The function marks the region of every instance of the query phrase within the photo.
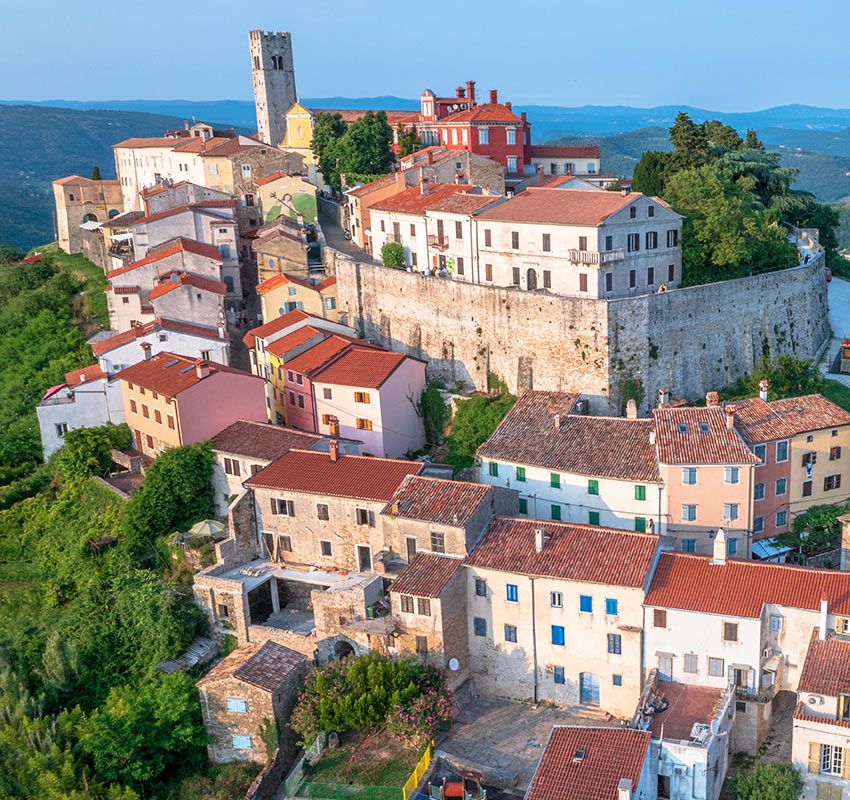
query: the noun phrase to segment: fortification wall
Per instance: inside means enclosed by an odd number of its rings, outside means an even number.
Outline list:
[[[485,389],[488,370],[498,374],[515,393],[529,388],[578,392],[590,398],[592,413],[620,413],[623,379],[640,378],[644,388],[643,411],[652,404],[660,387],[695,400],[709,389],[722,387],[751,370],[764,354],[790,353],[800,358],[813,358],[829,336],[824,268],[821,258],[798,268],[738,280],[612,301],[571,298],[504,287],[479,286],[353,261],[330,250],[331,270],[337,275],[340,310],[361,335],[394,350],[429,359],[428,377]]]

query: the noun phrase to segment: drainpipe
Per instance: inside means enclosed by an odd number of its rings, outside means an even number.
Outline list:
[[[532,639],[533,661],[533,702],[535,705],[538,701],[538,660],[537,655],[536,632],[535,590],[535,579],[531,576],[531,603]]]

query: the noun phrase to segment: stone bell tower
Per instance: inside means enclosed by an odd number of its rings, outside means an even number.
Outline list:
[[[290,32],[269,32],[254,30],[249,33],[249,37],[255,105],[259,138],[265,143],[279,146],[284,138],[286,122],[285,115],[293,104],[297,102],[297,98]]]

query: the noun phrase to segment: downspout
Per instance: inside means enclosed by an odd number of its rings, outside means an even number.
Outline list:
[[[538,660],[537,655],[536,632],[535,590],[535,581],[534,577],[530,577],[531,585],[531,602],[532,640],[533,662],[533,702],[535,705],[538,701]]]

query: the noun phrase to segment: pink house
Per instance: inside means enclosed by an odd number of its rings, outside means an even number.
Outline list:
[[[332,423],[338,421],[340,436],[362,441],[361,453],[387,457],[399,457],[421,448],[424,443],[424,430],[417,409],[419,399],[425,388],[425,362],[414,357],[356,344],[345,349],[325,366],[312,374],[312,387],[319,433],[330,434]]]

